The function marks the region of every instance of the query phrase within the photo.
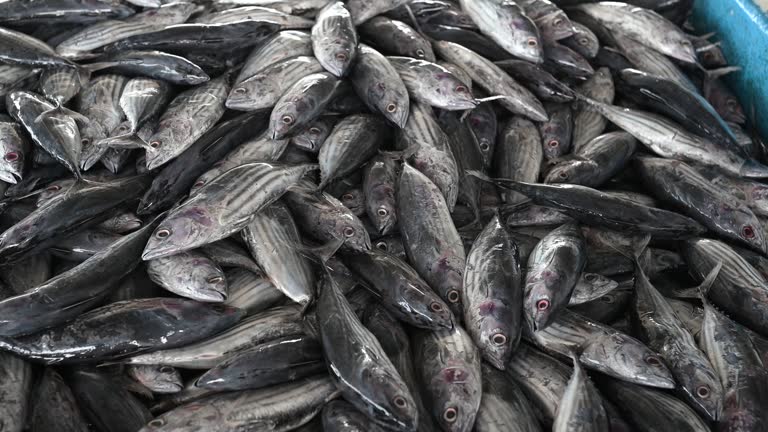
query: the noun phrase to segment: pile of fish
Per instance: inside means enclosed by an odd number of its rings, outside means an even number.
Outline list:
[[[0,4],[0,415],[0,432],[148,432],[367,431],[437,432],[636,431],[645,432],[768,431],[768,185],[767,148],[753,129],[758,107],[743,107],[721,79],[740,69],[727,63],[713,35],[696,35],[688,20],[692,0],[631,0],[626,3],[567,0],[125,0],[6,0]]]

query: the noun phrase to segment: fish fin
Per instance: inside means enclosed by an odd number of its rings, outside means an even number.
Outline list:
[[[335,239],[318,246],[310,246],[302,244],[296,244],[295,246],[302,255],[325,266],[325,264],[344,244],[344,239]]]
[[[392,151],[379,150],[378,153],[385,156],[389,157],[395,160],[405,161],[414,155],[422,147],[418,144],[412,144],[405,148],[404,150]]]
[[[758,161],[754,159],[747,159],[742,165],[739,172],[741,176],[749,178],[768,178],[768,166],[762,164]]]
[[[90,72],[94,72],[97,71],[118,65],[120,62],[98,62],[82,65],[81,64],[81,69],[84,69]]]
[[[713,285],[722,268],[723,264],[722,260],[718,262],[700,284],[697,289],[702,296],[706,296]]]

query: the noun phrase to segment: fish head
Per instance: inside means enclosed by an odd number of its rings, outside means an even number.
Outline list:
[[[177,276],[182,279],[187,279],[188,286],[193,287],[195,294],[195,298],[202,301],[219,302],[224,302],[227,298],[227,284],[223,270],[211,260],[206,258],[201,257],[195,258],[190,262],[192,268],[185,266],[179,268],[185,270]]]
[[[149,171],[166,163],[177,156],[179,152],[179,147],[193,134],[194,124],[197,119],[173,117],[175,118],[164,119],[159,122],[155,131],[146,142],[153,151],[146,151],[146,164]]]
[[[270,106],[282,96],[279,92],[279,88],[270,80],[270,76],[263,73],[259,73],[251,77],[240,83],[234,85],[225,102],[226,107],[233,110],[248,111],[255,110],[261,108],[266,104]],[[271,101],[273,103],[267,104],[267,101]]]
[[[564,155],[567,154],[570,149],[569,143],[567,141],[569,138],[565,136],[564,127],[552,121],[541,124],[540,129],[543,146],[544,155],[547,160],[551,160],[559,158]]]
[[[368,252],[371,248],[371,242],[370,237],[362,222],[351,214],[346,217],[340,218],[336,222],[336,238],[343,241],[343,247],[358,252]]]
[[[346,38],[340,37],[333,39],[325,38],[323,42],[314,44],[315,55],[327,71],[337,77],[343,77],[349,72],[357,54],[357,40],[352,38]]]
[[[512,317],[515,313],[509,305],[497,299],[488,299],[478,304],[477,318],[479,316],[479,339],[476,339],[476,343],[484,359],[490,363],[497,369],[504,370],[519,340],[520,331],[518,326],[511,325],[516,321]]]
[[[182,207],[172,213],[155,229],[146,246],[142,257],[144,261],[176,254],[180,252],[192,249],[209,243],[209,233],[215,223],[214,216],[205,208],[195,205]]]
[[[519,14],[508,23],[513,32],[508,35],[512,36],[509,42],[515,45],[515,57],[534,63],[542,63],[544,56],[543,45],[536,26],[532,20],[523,14]]]
[[[26,162],[26,152],[21,148],[3,148],[4,153],[0,155],[0,180],[4,181],[7,183],[15,184],[22,179]]]
[[[154,392],[161,393],[172,393],[180,391],[184,388],[179,371],[175,368],[171,366],[161,365],[136,365],[128,367],[130,374],[136,378],[139,382],[144,383]]]
[[[679,389],[686,394],[689,402],[699,411],[704,413],[712,420],[716,421],[721,417],[723,406],[724,391],[720,380],[707,362],[707,358],[702,358],[702,366],[697,365],[692,360],[687,363],[688,366],[683,374],[678,374],[677,378],[680,384]]]
[[[193,402],[174,409],[148,422],[139,432],[165,432],[180,431],[201,432],[205,431],[216,430],[220,424],[226,421],[219,409],[215,406],[199,402]]]
[[[62,179],[50,183],[38,193],[38,197],[36,203],[36,207],[41,207],[56,198],[64,195],[71,187],[75,185],[75,179]]]
[[[539,18],[537,18],[536,26],[542,29],[542,33],[554,40],[558,40],[566,38],[572,35],[574,32],[572,24],[566,14],[560,10]]]
[[[415,431],[417,427],[418,410],[415,402],[408,388],[400,377],[392,374],[387,367],[372,367],[362,370],[364,380],[367,384],[367,390],[371,393],[366,403],[376,419],[385,423],[395,430]]]
[[[719,219],[721,228],[728,232],[734,237],[747,244],[752,248],[764,254],[768,253],[768,244],[766,244],[766,238],[762,223],[751,211],[739,205],[734,206],[722,199],[714,210],[716,219]]]
[[[436,294],[431,288],[422,281],[406,281],[406,289],[401,290],[402,300],[410,307],[410,314],[414,320],[423,323],[424,327],[433,328],[440,327],[448,329],[452,328],[454,320],[451,310],[441,297]]]
[[[476,379],[476,375],[468,364],[459,363],[444,368],[434,377],[430,386],[432,402],[432,413],[443,431],[452,432],[465,432],[471,430],[475,420],[477,408],[474,402],[477,396],[473,391],[481,383],[471,383],[470,380]]]
[[[292,143],[297,146],[305,150],[312,152],[318,152],[321,146],[330,133],[334,123],[330,121],[322,119],[313,123],[307,128],[293,138]]]
[[[608,292],[618,287],[618,282],[600,274],[594,273],[584,273],[582,280],[590,285],[592,292]]]
[[[675,388],[675,381],[661,357],[633,338],[617,332],[602,335],[589,341],[582,352],[580,359],[581,363],[591,368],[615,377],[632,377],[634,383],[658,388],[669,389]]]
[[[391,200],[380,200],[379,204],[371,218],[375,227],[380,234],[385,234],[390,233],[397,223],[397,210],[394,204]]]
[[[443,104],[453,110],[469,110],[475,108],[477,104],[470,88],[460,80],[452,73],[447,72],[439,72],[435,74],[435,79],[439,88],[438,93],[443,96]]]
[[[600,168],[599,164],[591,160],[572,159],[572,160],[563,161],[552,167],[545,178],[545,183],[564,183],[585,185],[592,183],[593,179],[599,178],[600,172]]]
[[[534,331],[542,330],[548,326],[555,318],[561,306],[556,298],[558,289],[562,282],[566,277],[560,273],[554,268],[548,267],[534,271],[529,271],[526,280],[524,309],[525,309],[526,316]]]
[[[296,126],[296,124],[306,117],[307,111],[313,109],[308,104],[299,97],[297,97],[292,100],[282,103],[273,110],[270,117],[270,123],[269,127],[270,133],[271,140],[280,140],[289,136]]]

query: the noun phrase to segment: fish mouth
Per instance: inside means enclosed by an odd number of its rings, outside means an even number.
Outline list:
[[[196,296],[198,300],[203,302],[218,303],[222,303],[227,300],[228,296],[225,292],[213,290],[206,290],[199,293],[202,295]]]
[[[20,173],[13,171],[0,171],[0,180],[4,181],[4,182],[12,184],[16,184],[23,179]]]

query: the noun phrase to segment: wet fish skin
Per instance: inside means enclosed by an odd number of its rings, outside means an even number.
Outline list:
[[[734,177],[714,167],[701,165],[694,165],[691,167],[717,187],[722,189],[730,195],[748,204],[753,211],[760,216],[768,216],[768,202],[766,202],[768,189],[764,184],[754,180]]]
[[[183,57],[159,51],[127,51],[105,56],[98,62],[84,65],[86,69],[93,71],[107,71],[131,76],[136,75],[162,80],[179,85],[197,85],[207,81],[211,78],[199,66]]]
[[[564,214],[551,208],[522,202],[511,209],[502,213],[506,218],[505,225],[510,228],[540,226],[555,226],[564,224],[572,221],[572,219]]]
[[[641,266],[637,266],[635,273],[635,286],[634,307],[631,311],[631,317],[637,328],[641,339],[652,349],[657,352],[668,366],[678,384],[681,393],[688,404],[712,421],[718,421],[722,411],[723,389],[719,379],[704,353],[700,351],[692,336],[684,327],[669,304],[648,279]]]
[[[228,297],[225,304],[245,310],[250,315],[263,311],[272,306],[285,299],[284,295],[266,278],[262,276],[243,269],[228,269],[225,273],[229,288]]]
[[[330,275],[326,274],[322,280],[317,308],[317,313],[323,349],[334,382],[341,392],[343,397],[375,423],[387,428],[411,431],[416,431],[418,413],[415,403],[405,383],[377,340],[362,324],[355,315],[349,304]]]
[[[623,169],[635,152],[636,146],[636,140],[629,134],[622,132],[611,132],[597,137],[573,152],[573,157],[567,158],[558,163],[550,169],[544,180],[545,183],[563,183],[578,184],[590,187],[599,187]]]
[[[311,153],[317,153],[333,129],[337,121],[335,117],[327,116],[323,116],[313,122],[292,138],[291,143],[293,146]]]
[[[314,53],[317,59],[327,71],[340,78],[348,74],[352,70],[352,65],[356,59],[358,46],[358,37],[355,25],[349,11],[341,1],[336,1],[329,4],[318,13],[315,24],[312,28],[312,41]]]
[[[528,260],[525,288],[524,310],[529,323],[535,331],[543,330],[550,325],[568,303],[572,292],[586,264],[586,245],[580,229],[575,223],[567,223],[554,230],[540,241],[534,249]]]
[[[504,431],[517,432],[538,432],[542,430],[537,420],[532,407],[521,389],[503,373],[483,364],[482,369],[482,386],[483,394],[480,407],[475,422],[474,430],[478,432],[500,432]]]
[[[51,257],[49,253],[39,253],[28,257],[19,261],[17,265],[0,267],[0,278],[6,287],[16,294],[22,294],[27,291],[40,285],[52,277]]]
[[[477,105],[468,86],[450,71],[442,66],[432,62],[405,57],[386,57],[397,71],[411,96],[421,102],[437,108],[448,110],[462,110],[473,109]]]
[[[544,426],[551,426],[556,416],[557,409],[572,374],[572,368],[534,347],[524,340],[519,345],[507,365],[505,373],[523,392],[535,410],[537,417]]]
[[[537,182],[544,159],[544,148],[538,128],[530,121],[521,117],[513,117],[506,124],[499,134],[494,155],[495,162],[494,173],[497,177],[529,182]],[[525,196],[512,191],[501,190],[501,199],[508,204],[516,204],[525,200]]]
[[[60,56],[49,46],[45,43],[29,35],[13,30],[2,28],[0,31],[0,47],[2,52],[0,59],[4,64],[33,66],[46,68],[57,67],[63,67],[72,68],[76,67],[72,62]]]
[[[379,15],[368,20],[357,28],[361,36],[383,52],[390,55],[398,55],[431,62],[435,62],[435,56],[430,43],[428,40],[405,22],[388,18],[384,16]]]
[[[230,358],[218,364],[198,378],[195,385],[199,387],[221,391],[232,391],[261,388],[293,381],[323,372],[327,369],[322,357],[322,348],[317,340],[308,336],[291,336],[270,341],[239,352]]]
[[[560,103],[570,102],[574,100],[574,92],[571,88],[554,77],[540,65],[533,64],[522,60],[516,60],[512,59],[495,62],[496,65],[516,79],[526,84],[529,89],[540,99]]]
[[[248,251],[233,239],[224,239],[206,245],[200,248],[200,251],[214,261],[221,267],[232,267],[241,268],[256,273],[260,273],[261,269],[251,256]]]
[[[574,371],[561,399],[553,425],[553,431],[610,431],[606,413],[602,402],[602,398],[584,370],[575,354],[573,358]]]
[[[128,130],[121,130],[122,126],[116,129],[116,133],[136,133],[147,122],[160,114],[171,96],[171,87],[166,82],[152,79],[142,78],[134,78],[127,82],[120,97],[120,106],[126,116],[128,124]]]
[[[544,106],[547,110],[548,120],[539,124],[539,129],[544,150],[544,155],[547,160],[557,159],[566,154],[570,153],[573,124],[573,115],[570,107],[565,104],[552,104],[550,103]]]
[[[270,129],[272,139],[283,139],[295,135],[313,120],[318,117],[330,101],[341,81],[329,73],[320,73],[306,76],[298,81],[277,101],[270,118]]]
[[[452,329],[433,332],[419,331],[412,334],[412,344],[414,348],[414,361],[417,371],[417,376],[423,390],[423,397],[436,423],[445,431],[468,431],[472,429],[481,402],[482,392],[482,380],[480,355],[471,338],[463,328],[457,325]]]
[[[514,2],[508,1],[498,2],[490,0],[461,0],[460,3],[462,8],[478,26],[482,32],[501,46],[509,53],[518,58],[534,63],[541,63],[544,57],[538,29],[531,19],[526,15],[521,7]]]
[[[586,26],[576,21],[571,21],[571,23],[574,34],[560,41],[560,43],[568,47],[583,56],[583,57],[591,59],[597,56],[600,48],[600,44],[596,35]]]
[[[294,430],[307,423],[320,412],[325,404],[339,396],[332,382],[326,375],[317,375],[294,382],[249,391],[213,394],[173,409],[148,422],[139,432],[156,432],[185,430],[192,432],[226,432],[234,429],[249,430],[255,432],[285,432]]]
[[[408,0],[350,0],[345,4],[352,18],[353,24],[357,26],[370,21],[374,17],[385,13],[408,3]]]
[[[82,262],[93,256],[95,254],[107,248],[114,242],[122,238],[121,235],[94,230],[85,230],[74,234],[58,242],[49,249],[50,253],[56,257],[67,261]]]
[[[484,165],[486,169],[491,168],[494,153],[496,145],[496,139],[498,127],[498,121],[497,116],[493,108],[490,104],[481,104],[471,111],[467,117],[469,124],[477,139]]]
[[[280,203],[275,203],[257,213],[243,231],[242,236],[255,260],[262,270],[264,275],[271,280],[275,287],[293,301],[305,307],[313,301],[315,280],[310,261],[301,250],[302,246],[301,239],[297,226],[287,207]]]
[[[235,80],[235,85],[240,83],[269,66],[292,57],[301,56],[312,56],[311,36],[307,32],[296,30],[285,30],[277,33],[252,51],[246,59],[243,66]]]
[[[299,56],[281,61],[268,66],[246,79],[236,84],[229,93],[226,99],[225,106],[230,109],[245,111],[251,111],[269,108],[274,106],[286,90],[304,76],[314,73],[319,73],[323,71],[321,64],[312,56]]]
[[[395,196],[397,181],[397,166],[395,160],[385,155],[377,155],[370,159],[364,168],[363,188],[365,199],[365,210],[380,234],[385,235],[389,234],[397,226],[397,205]]]
[[[321,148],[318,157],[321,174],[320,190],[324,189],[332,182],[351,173],[369,160],[385,143],[390,134],[387,125],[380,119],[372,115],[364,114],[347,116],[336,124]]]
[[[529,328],[525,336],[546,350],[565,356],[572,351],[580,352],[579,361],[586,367],[622,380],[647,386],[668,389],[674,388],[675,381],[667,368],[656,354],[639,341],[610,327],[577,314],[566,309],[561,312],[556,320],[543,330],[534,332]]]
[[[453,26],[430,23],[421,24],[422,30],[427,36],[436,40],[441,40],[456,43],[474,51],[486,58],[493,61],[504,60],[513,57],[495,42],[489,38],[475,31],[469,29]]]
[[[75,399],[73,392],[58,372],[50,368],[46,368],[33,394],[31,402],[31,430],[42,432],[52,432],[56,431],[69,432],[88,432],[88,424],[84,419]]]
[[[717,187],[710,183],[684,162],[652,157],[636,158],[636,163],[643,182],[656,196],[680,209],[682,213],[687,214],[718,235],[762,253],[768,253],[768,243],[760,228],[761,224],[757,217],[746,204],[734,200]]]
[[[416,327],[428,329],[452,328],[454,318],[448,306],[416,272],[405,262],[394,256],[373,248],[368,254],[346,254],[343,258],[344,263],[363,280],[367,282],[372,292],[391,314],[403,322]]]
[[[364,44],[360,44],[357,50],[356,63],[350,74],[350,80],[355,91],[360,98],[372,111],[380,113],[388,120],[400,128],[404,128],[409,115],[409,97],[407,89],[397,70],[383,55],[374,49]]]
[[[76,98],[76,105],[79,113],[90,120],[83,127],[81,133],[82,154],[80,163],[80,167],[85,170],[89,170],[102,158],[106,161],[105,155],[111,152],[109,148],[96,144],[100,140],[109,136],[117,129],[124,119],[124,114],[119,104],[120,97],[123,89],[128,81],[127,77],[114,74],[104,74],[91,79]]]
[[[23,178],[26,170],[27,162],[31,154],[31,150],[30,145],[24,134],[22,134],[21,129],[16,123],[8,122],[0,122],[0,153],[3,157],[0,161],[0,180],[8,183],[15,184]]]
[[[416,270],[448,304],[455,315],[462,316],[461,295],[463,282],[462,281],[466,259],[464,248],[455,226],[452,221],[445,201],[436,186],[425,176],[406,163],[401,174],[397,194],[398,216],[400,231],[408,258]]]
[[[129,432],[137,430],[153,418],[150,412],[137,398],[107,376],[94,369],[83,368],[70,371],[66,376],[66,380],[70,386],[79,406],[88,422],[105,431],[112,432]]]
[[[497,369],[504,370],[509,359],[519,343],[521,333],[523,316],[522,312],[523,296],[522,277],[517,246],[512,240],[500,222],[498,216],[494,216],[477,238],[468,254],[463,283],[462,300],[464,311],[464,325],[478,348],[482,357]]]
[[[230,327],[242,317],[243,312],[235,308],[217,305],[211,306],[193,301],[167,298],[151,298],[118,302],[92,310],[63,326],[20,338],[0,340],[2,349],[28,359],[46,364],[56,363],[60,364],[107,360],[117,356],[166,347],[170,348],[190,343]]]
[[[282,12],[273,8],[267,7],[248,5],[249,6],[239,6],[218,11],[207,13],[198,17],[194,20],[196,23],[219,24],[228,24],[243,21],[264,21],[278,23],[281,30],[294,29],[304,29],[312,27],[313,21],[309,19]]]
[[[323,407],[322,416],[322,430],[330,432],[361,432],[365,431],[376,432],[384,432],[378,425],[372,423],[359,411],[349,403],[342,400],[334,400]]]
[[[160,224],[147,244],[143,256],[144,261],[170,255],[205,245],[225,238],[247,226],[257,212],[279,199],[289,188],[293,186],[306,174],[316,169],[315,165],[282,166],[277,164],[254,162],[235,167],[204,186],[193,196],[183,204],[170,212]],[[243,186],[243,191],[235,191],[231,189],[232,184]]]
[[[576,102],[574,109],[572,141],[573,147],[577,151],[584,145],[596,137],[602,134],[607,124],[608,120],[586,104],[580,102]],[[593,75],[585,82],[575,89],[578,93],[595,100],[605,103],[613,103],[615,93],[614,82],[611,74],[608,68],[602,67],[597,69]]]
[[[172,366],[158,365],[131,365],[127,367],[127,373],[140,384],[157,394],[170,394],[179,392],[183,389],[183,385],[179,371]]]
[[[288,205],[298,224],[309,236],[324,243],[341,243],[342,247],[349,248],[354,251],[365,252],[371,249],[371,240],[361,220],[357,217],[338,200],[329,194],[324,192],[319,195],[314,192],[315,184],[305,184],[298,188],[288,191],[284,197],[284,202]]]
[[[147,273],[152,281],[167,290],[181,296],[203,302],[221,303],[227,299],[227,285],[224,273],[218,265],[202,253],[195,251],[187,251],[170,256],[153,259],[147,262]]]
[[[595,273],[588,273],[584,272],[575,286],[568,303],[569,306],[581,304],[596,300],[601,298],[606,294],[611,292],[619,286],[618,282],[605,276]]]
[[[476,53],[460,45],[450,42],[438,41],[433,44],[437,54],[446,60],[456,64],[467,72],[476,84],[484,89],[493,96],[498,95],[509,97],[500,100],[499,103],[512,113],[523,115],[535,121],[546,121],[548,117],[546,112],[541,104],[529,90],[518,83],[492,62],[482,57]]]

